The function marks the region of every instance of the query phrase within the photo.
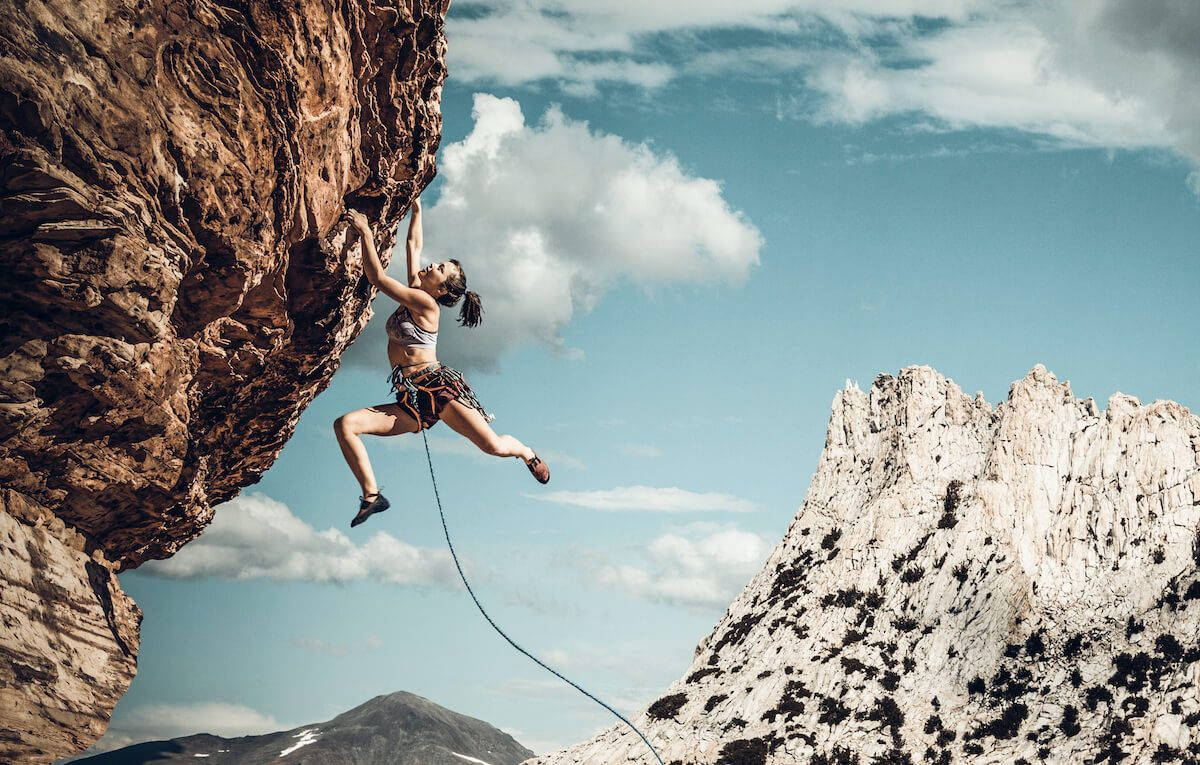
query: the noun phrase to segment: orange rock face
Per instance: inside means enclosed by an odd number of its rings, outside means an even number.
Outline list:
[[[0,710],[35,710],[0,723],[14,734],[0,739],[0,761],[44,761],[84,747],[98,736],[134,672],[138,610],[120,591],[112,572],[171,554],[206,527],[214,506],[260,478],[292,433],[300,412],[328,382],[345,348],[365,324],[371,292],[339,217],[348,205],[363,210],[376,225],[380,253],[390,251],[396,226],[412,199],[432,178],[441,125],[439,102],[445,72],[444,3],[421,0],[343,3],[309,0],[292,3],[143,0],[35,0],[6,4],[0,21],[0,474],[5,496],[0,515],[10,532],[0,570],[6,583],[0,651],[42,670],[0,674]],[[89,638],[112,662],[79,682],[64,682],[80,663],[62,665],[57,631],[75,631],[98,612],[105,627]],[[9,585],[60,565],[80,586],[28,588],[9,598]],[[85,725],[72,716],[83,708],[95,718]]]

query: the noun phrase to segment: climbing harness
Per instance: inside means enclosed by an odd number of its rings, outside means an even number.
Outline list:
[[[491,618],[477,599],[466,578],[458,559],[450,537],[439,493],[428,440],[425,429],[421,429],[432,483],[446,540],[461,579],[471,597],[478,609],[489,623],[510,645],[536,663],[605,708],[636,732],[651,751],[659,765],[665,765],[654,747],[643,733],[627,719],[614,709],[525,650],[508,636]],[[406,384],[412,387],[412,383],[405,378]]]
[[[397,395],[397,404],[408,414],[416,419],[422,429],[430,428],[439,420],[440,404],[449,399],[457,400],[478,412],[489,423],[495,416],[485,410],[460,372],[438,362],[416,362],[412,364],[394,366],[388,379]],[[410,377],[404,370],[412,367],[427,365]]]

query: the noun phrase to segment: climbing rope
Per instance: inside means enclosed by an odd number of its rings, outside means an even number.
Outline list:
[[[451,541],[439,493],[426,431],[421,428],[432,483],[446,540],[461,579],[471,597],[478,609],[493,628],[513,647],[539,665],[605,708],[636,732],[650,749],[659,765],[665,765],[652,744],[641,731],[617,711],[525,650],[508,636],[491,618],[481,604],[468,583]]]

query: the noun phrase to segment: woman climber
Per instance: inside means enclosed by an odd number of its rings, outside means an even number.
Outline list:
[[[356,410],[338,417],[333,426],[343,454],[362,489],[359,511],[349,525],[357,526],[373,514],[387,510],[391,503],[380,493],[360,434],[391,436],[428,429],[441,420],[489,455],[521,458],[535,478],[544,485],[549,479],[549,468],[529,447],[510,435],[497,435],[487,423],[492,419],[476,398],[461,373],[437,361],[435,353],[441,306],[451,307],[464,299],[458,321],[469,328],[480,324],[482,311],[479,294],[466,290],[466,276],[459,262],[453,259],[420,267],[420,255],[423,243],[420,200],[414,200],[407,238],[407,286],[388,276],[379,259],[366,216],[351,209],[345,215],[362,238],[365,274],[369,282],[401,305],[387,320],[388,354],[392,369],[390,380],[397,401]]]

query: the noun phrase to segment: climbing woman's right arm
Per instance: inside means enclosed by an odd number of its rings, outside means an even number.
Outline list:
[[[369,223],[365,215],[355,210],[346,210],[345,216],[359,235],[362,242],[363,270],[366,277],[372,284],[378,286],[379,280],[386,277],[386,272],[378,256]]]

